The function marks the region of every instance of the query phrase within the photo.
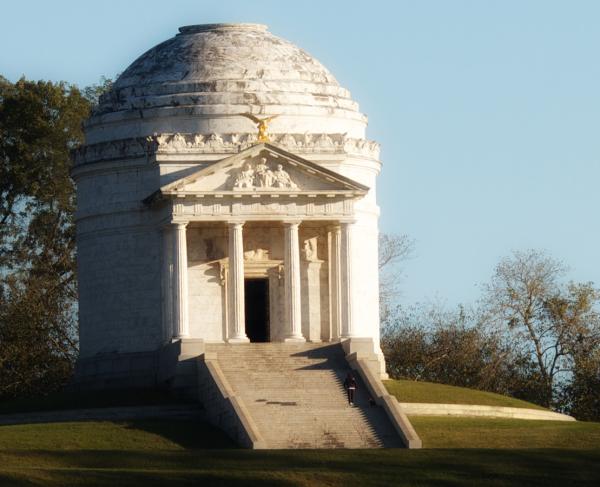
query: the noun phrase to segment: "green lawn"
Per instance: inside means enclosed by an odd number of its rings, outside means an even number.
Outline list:
[[[424,416],[410,416],[410,420],[423,442],[424,448],[492,448],[497,449],[550,448],[582,450],[587,449],[600,449],[600,423],[581,422],[542,421],[496,418],[467,418]]]
[[[63,423],[0,427],[0,486],[143,486],[217,485],[222,486],[263,485],[304,486],[384,486],[388,485],[427,486],[483,485],[488,486],[595,486],[600,484],[600,425],[595,423],[528,422],[513,420],[426,418],[415,417],[413,422],[430,450],[398,450],[252,451],[236,449],[220,432],[199,422],[158,420],[149,421]],[[487,449],[459,449],[457,444],[465,439],[476,440],[478,435],[482,437],[498,436],[498,440],[487,444]],[[516,441],[514,434],[530,439]]]
[[[201,421],[194,421],[157,419],[153,420],[144,420],[115,422],[111,421],[90,421],[0,426],[0,451],[12,449],[27,450],[129,450],[133,451],[202,449],[211,448],[234,448],[235,446],[221,431]]]
[[[545,408],[529,402],[498,394],[478,390],[459,387],[435,383],[406,380],[385,380],[384,383],[389,392],[397,398],[399,402],[422,403],[453,404],[469,404],[510,407],[522,408],[545,409]]]
[[[430,417],[411,416],[411,420],[424,443],[424,450],[335,450],[251,451],[238,449],[218,430],[199,421],[184,420],[92,421],[0,426],[0,486],[160,486],[214,485],[225,486],[265,485],[270,486],[451,486],[595,486],[600,485],[600,423],[512,420],[508,419]],[[436,384],[405,381],[386,381],[387,388],[402,401],[463,403],[526,407],[536,406],[500,395]],[[149,393],[136,397],[109,395],[92,404],[96,406],[152,404],[168,403],[170,398]],[[52,409],[52,403],[60,408],[71,406],[86,407],[87,396],[57,396],[50,401],[29,401],[24,409]],[[5,411],[15,410],[19,404],[5,405]]]

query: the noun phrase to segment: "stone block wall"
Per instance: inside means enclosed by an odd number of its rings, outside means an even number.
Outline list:
[[[157,188],[158,180],[158,169],[143,158],[125,161],[114,161],[101,165],[78,166],[72,171],[78,190],[78,207],[76,217],[80,337],[80,355],[82,359],[108,353],[154,351],[163,345],[161,295],[161,233],[155,222],[155,215],[144,207],[142,200]]]

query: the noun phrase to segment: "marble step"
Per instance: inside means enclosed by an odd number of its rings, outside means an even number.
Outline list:
[[[400,446],[400,442],[384,411],[378,407],[370,407],[366,390],[360,381],[356,399],[357,407],[350,407],[342,384],[346,375],[350,370],[340,344],[244,344],[240,345],[216,344],[207,344],[207,352],[216,353],[219,365],[231,387],[244,404],[268,446],[272,448],[369,448],[387,446]]]

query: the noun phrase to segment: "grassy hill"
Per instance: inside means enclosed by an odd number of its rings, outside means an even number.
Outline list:
[[[114,450],[133,451],[162,450],[182,451],[188,449],[228,449],[237,447],[219,430],[201,421],[156,419],[152,420],[120,421],[90,421],[0,426],[0,451],[15,450],[54,450],[59,451],[88,450]],[[481,418],[462,418],[411,416],[411,421],[422,439],[425,448],[445,449],[460,448],[492,448],[499,449],[522,448],[550,448],[576,450],[600,449],[600,423],[584,422],[566,422]]]
[[[600,448],[590,449],[591,442],[570,443],[569,448],[553,449],[459,449],[394,450],[254,451],[236,449],[220,432],[198,422],[186,421],[149,420],[124,422],[93,422],[6,426],[0,427],[0,485],[20,486],[31,485],[64,486],[175,486],[208,485],[231,486],[260,485],[308,486],[317,485],[340,486],[356,485],[367,486],[407,485],[414,486],[465,485],[507,486],[520,485],[536,486],[597,485],[600,481]],[[452,424],[445,423],[417,423],[417,429],[432,435],[450,434]],[[600,425],[590,423],[590,430],[600,434]],[[435,442],[449,439],[433,435],[429,440]],[[583,427],[575,434],[586,435],[587,430]]]
[[[446,449],[459,448],[513,449],[526,448],[553,448],[573,450],[600,449],[600,423],[547,421],[495,418],[469,418],[418,416],[409,416],[410,420],[423,441],[424,448],[442,448]]]
[[[535,421],[519,419],[417,416],[411,415],[410,420],[423,441],[424,448],[484,448],[505,449],[530,448],[587,449],[600,449],[600,423],[584,422]],[[443,403],[450,404],[473,404],[508,407],[545,409],[539,406],[528,402],[497,394],[471,389],[426,382],[420,382],[405,380],[388,380],[384,382],[389,392],[401,402]]]
[[[399,402],[418,403],[455,404],[463,404],[497,406],[507,407],[541,409],[546,409],[540,406],[529,402],[498,394],[472,389],[435,383],[406,380],[386,380],[384,383],[389,392],[395,396]]]
[[[0,485],[19,486],[41,485],[56,486],[175,486],[208,485],[231,486],[259,485],[274,486],[346,486],[351,485],[372,486],[403,485],[412,486],[466,485],[507,486],[521,485],[546,487],[572,485],[600,486],[600,423],[510,420],[506,419],[430,417],[413,416],[411,420],[424,442],[424,450],[325,450],[250,451],[238,449],[219,431],[200,421],[182,420],[96,421],[0,426]],[[486,404],[515,406],[514,400],[502,396],[435,384],[389,381],[386,385],[404,401],[449,402],[450,394],[456,402],[471,403],[485,397]]]
[[[154,419],[156,420],[114,421],[87,421],[0,426],[0,452],[12,449],[25,450],[51,450],[55,451],[68,450],[114,450],[131,451],[164,450],[180,451],[187,449],[215,449],[236,448],[232,441],[219,430],[203,422],[198,421]]]

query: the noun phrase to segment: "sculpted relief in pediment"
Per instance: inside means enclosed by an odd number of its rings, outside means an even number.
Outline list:
[[[241,153],[206,165],[192,174],[171,182],[160,189],[163,194],[175,194],[179,192],[206,194],[219,192],[234,193],[234,198],[239,198],[246,194],[254,194],[262,192],[275,195],[280,194],[292,197],[309,192],[318,192],[333,191],[355,196],[355,192],[365,192],[367,188],[345,177],[312,162],[287,153],[280,149],[274,147],[255,150],[250,150],[245,154]]]
[[[277,164],[275,169],[270,165],[264,156],[254,163],[248,160],[234,175],[232,190],[263,190],[277,188],[275,189],[294,190],[298,189],[298,185],[294,182],[288,172],[284,170],[282,164]]]

